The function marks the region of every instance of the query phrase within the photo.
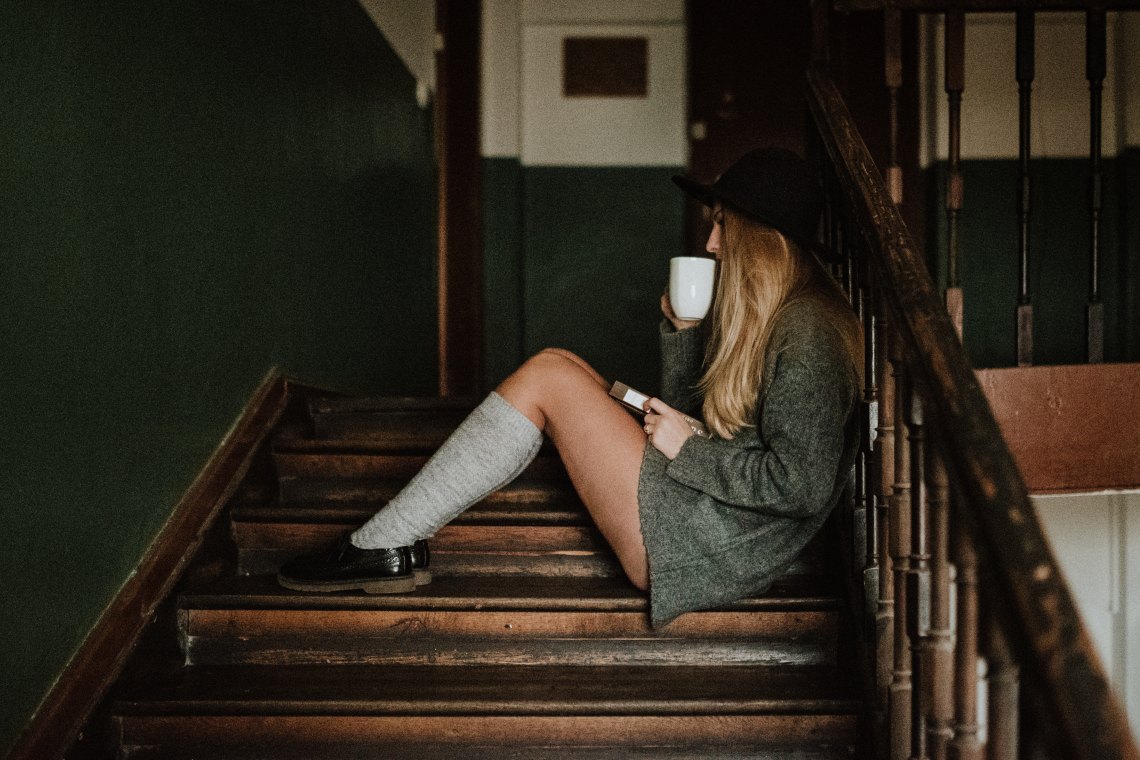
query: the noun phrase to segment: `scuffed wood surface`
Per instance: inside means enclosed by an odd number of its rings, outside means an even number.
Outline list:
[[[1027,367],[978,370],[977,375],[1006,441],[1032,494],[1140,487],[1140,363]]]

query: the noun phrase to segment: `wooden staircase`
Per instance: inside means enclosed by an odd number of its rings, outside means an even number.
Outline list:
[[[166,651],[167,657],[134,657],[103,710],[114,732],[107,746],[121,758],[425,758],[844,758],[858,755],[860,700],[844,632],[849,620],[830,572],[825,540],[819,539],[770,591],[727,608],[685,615],[659,631],[648,627],[646,597],[628,583],[576,497],[556,452],[548,446],[519,480],[475,506],[432,539],[434,582],[407,595],[307,594],[279,588],[272,573],[283,559],[316,549],[361,523],[400,488],[470,409],[470,404],[437,400],[319,399],[308,402],[308,415],[283,421],[269,448],[275,476],[267,481],[268,467],[254,468],[228,508],[227,532],[212,542],[225,559],[203,560],[185,579],[166,616],[139,651]]]

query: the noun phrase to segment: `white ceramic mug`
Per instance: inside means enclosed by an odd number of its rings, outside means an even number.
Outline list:
[[[712,301],[715,279],[716,260],[708,257],[675,257],[670,260],[669,298],[674,312],[678,318],[686,320],[699,320],[705,317]]]

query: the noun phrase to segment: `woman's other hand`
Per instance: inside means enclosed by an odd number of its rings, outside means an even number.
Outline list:
[[[667,289],[661,297],[661,310],[665,317],[672,323],[676,330],[681,330],[691,328],[700,324],[701,320],[685,320],[680,318],[674,313]]]
[[[677,456],[684,443],[694,432],[683,414],[656,398],[651,398],[647,403],[648,408],[645,419],[644,429],[651,443],[671,461]]]

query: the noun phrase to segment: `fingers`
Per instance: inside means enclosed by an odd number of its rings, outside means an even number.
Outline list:
[[[651,411],[659,415],[662,415],[675,412],[675,410],[664,402],[655,397],[651,397],[648,402],[646,402],[647,409],[646,410],[648,414]]]

